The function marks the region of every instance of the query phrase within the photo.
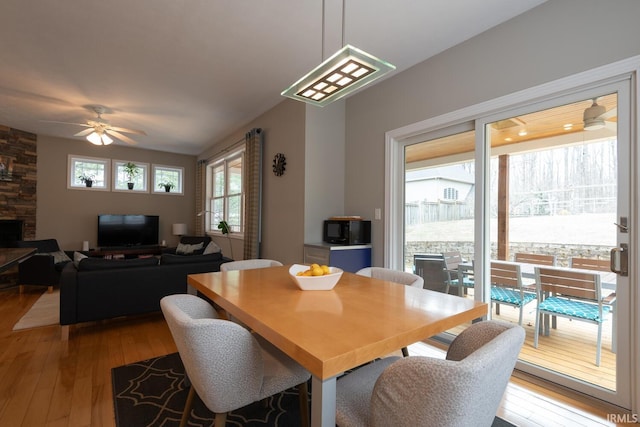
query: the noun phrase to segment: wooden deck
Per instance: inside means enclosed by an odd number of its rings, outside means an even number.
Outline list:
[[[589,323],[557,317],[557,329],[552,329],[549,336],[540,335],[538,349],[534,348],[535,302],[527,305],[524,310],[523,325],[526,331],[526,340],[520,355],[521,360],[562,373],[611,390],[615,390],[616,364],[616,355],[611,351],[612,335],[612,314],[608,317],[603,326],[602,339],[601,362],[599,367],[595,365],[597,341],[597,326]],[[518,323],[519,310],[503,304],[500,308],[500,315],[496,315],[494,306],[493,313],[493,318]],[[451,331],[456,334],[466,326],[462,326]]]

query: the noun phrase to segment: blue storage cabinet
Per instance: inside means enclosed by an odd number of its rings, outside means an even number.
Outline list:
[[[309,264],[316,263],[322,265],[328,265],[333,267],[337,267],[349,272],[356,272],[363,268],[371,266],[371,245],[337,245],[325,243],[318,243],[314,244],[304,244],[304,263]]]

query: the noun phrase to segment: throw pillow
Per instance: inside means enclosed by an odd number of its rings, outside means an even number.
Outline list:
[[[67,262],[71,261],[71,260],[65,252],[60,250],[60,251],[51,252],[45,253],[39,253],[35,255],[44,255],[53,256],[54,260],[54,264],[57,264],[63,262]]]
[[[74,264],[78,269],[78,266],[81,260],[85,258],[87,258],[89,257],[79,252],[74,252]]]
[[[221,252],[221,249],[215,242],[211,241],[207,246],[204,251],[203,254],[217,253]]]
[[[193,254],[196,251],[202,250],[204,246],[203,242],[202,242],[198,244],[187,244],[179,243],[176,250],[176,254],[187,255]]]

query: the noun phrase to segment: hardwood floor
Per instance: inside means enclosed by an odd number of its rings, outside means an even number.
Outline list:
[[[60,325],[13,332],[12,327],[44,291],[40,288],[28,288],[24,294],[19,294],[17,288],[0,291],[0,405],[0,426],[23,427],[53,426],[58,427],[115,426],[111,382],[111,368],[177,351],[161,313],[88,324],[72,329],[69,342],[60,341]],[[616,408],[590,398],[556,388],[551,388],[526,376],[515,373],[509,385],[498,415],[519,426],[584,426],[617,425],[607,421],[607,413],[620,413]],[[410,354],[441,355],[443,350],[418,342],[410,347]]]

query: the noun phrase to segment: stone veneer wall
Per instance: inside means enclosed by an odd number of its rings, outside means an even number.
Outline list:
[[[34,239],[36,234],[36,199],[37,169],[37,135],[27,132],[0,125],[0,156],[6,165],[11,158],[12,164],[12,175],[10,180],[0,180],[0,219],[17,219],[23,221],[23,239]],[[0,288],[17,285],[17,266],[0,275]]]
[[[544,254],[556,254],[556,262],[558,266],[569,267],[570,257],[579,257],[605,259],[609,259],[611,246],[594,245],[574,244],[540,243],[517,242],[515,243],[510,243],[510,260],[513,260],[513,255],[518,252]],[[473,242],[445,241],[437,242],[410,242],[405,245],[405,267],[408,271],[413,269],[413,260],[414,254],[436,254],[453,251],[459,251],[464,259],[473,260],[474,250]],[[495,245],[492,245],[492,258],[496,257],[497,249]]]

